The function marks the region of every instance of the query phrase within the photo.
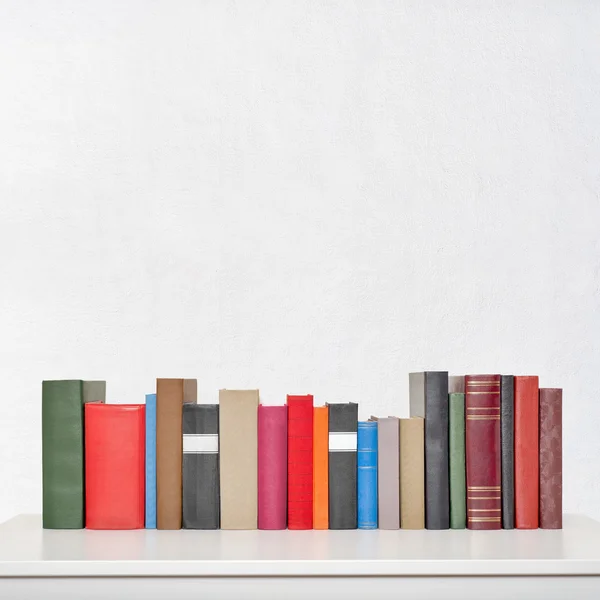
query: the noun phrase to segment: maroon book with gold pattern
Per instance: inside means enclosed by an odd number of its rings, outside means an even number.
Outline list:
[[[540,492],[539,526],[543,529],[562,529],[562,389],[556,388],[539,388],[539,421],[540,427],[539,434],[540,454],[539,452]]]
[[[469,529],[488,530],[501,529],[501,449],[500,426],[500,375],[468,375],[465,379],[465,409],[466,413],[465,430],[466,479],[467,483],[467,525]]]

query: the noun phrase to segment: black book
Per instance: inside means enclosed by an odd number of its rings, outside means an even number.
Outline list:
[[[501,453],[502,527],[506,529],[514,529],[515,525],[514,471],[514,376],[510,375],[501,375],[500,397],[501,417],[500,427],[501,437]]]
[[[450,525],[449,494],[449,423],[448,371],[428,371],[421,373],[409,373],[410,403],[410,416],[424,418],[425,450],[425,528],[435,530],[448,529]]]
[[[355,402],[344,404],[328,404],[329,458],[328,472],[329,482],[329,530],[357,529],[357,450],[358,406]]]
[[[219,461],[219,405],[208,405],[185,403],[183,407],[183,459],[182,484],[183,488],[182,505],[183,510],[182,521],[183,529],[218,529],[220,524]]]

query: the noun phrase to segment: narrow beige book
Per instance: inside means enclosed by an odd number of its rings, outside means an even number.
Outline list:
[[[259,398],[259,390],[219,390],[219,428],[220,446],[219,450],[221,521],[221,529],[257,529],[257,491],[257,421]]]
[[[400,438],[399,442],[400,456],[400,525],[402,529],[423,529],[425,521],[425,477],[424,444],[424,419],[419,417],[400,418]]]

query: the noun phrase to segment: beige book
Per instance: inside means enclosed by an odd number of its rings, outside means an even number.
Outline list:
[[[220,446],[219,450],[221,521],[221,529],[257,529],[257,442],[257,417],[259,401],[259,390],[219,390],[219,426]]]
[[[425,518],[425,481],[424,448],[424,419],[419,417],[400,419],[400,525],[404,529],[423,529]]]

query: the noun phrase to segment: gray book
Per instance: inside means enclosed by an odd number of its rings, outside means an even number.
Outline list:
[[[429,371],[409,374],[410,404],[410,417],[421,417],[425,419],[425,525],[427,529],[448,529],[450,525],[449,484],[449,416],[448,371]]]
[[[355,402],[344,404],[328,404],[329,442],[328,464],[329,472],[329,529],[356,529],[358,525],[357,510],[357,442],[358,420],[358,406]]]
[[[183,404],[183,471],[182,475],[183,495],[183,529],[219,529],[219,523],[219,430],[219,405],[193,404]]]
[[[378,529],[391,530],[400,529],[400,457],[399,434],[399,419],[395,417],[379,418],[371,417],[372,420],[377,420],[378,428]]]

